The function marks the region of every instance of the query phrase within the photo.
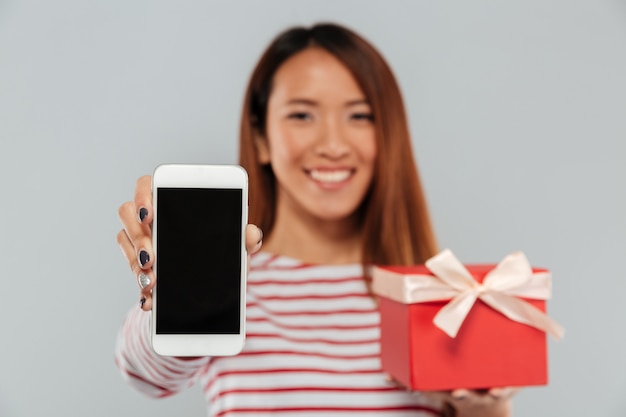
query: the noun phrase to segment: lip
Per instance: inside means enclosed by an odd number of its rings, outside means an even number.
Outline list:
[[[310,180],[311,180],[323,189],[332,190],[338,189],[343,187],[349,182],[356,172],[356,168],[344,167],[317,167],[305,169],[304,171]]]

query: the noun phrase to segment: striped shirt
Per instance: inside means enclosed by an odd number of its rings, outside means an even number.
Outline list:
[[[155,397],[169,396],[195,383],[200,383],[208,404],[208,415],[213,417],[260,416],[298,417],[327,416],[399,416],[431,417],[440,415],[440,405],[420,395],[408,393],[387,382],[379,360],[379,315],[374,301],[368,293],[362,274],[362,265],[310,265],[291,258],[259,253],[252,256],[248,277],[246,339],[244,350],[238,356],[189,359],[157,356],[151,349],[149,322],[151,314],[136,308],[129,313],[119,335],[116,351],[116,363],[129,384],[146,394]]]

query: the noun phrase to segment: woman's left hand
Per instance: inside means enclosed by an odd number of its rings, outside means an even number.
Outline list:
[[[519,391],[519,388],[509,387],[503,388],[493,388],[486,390],[480,390],[458,389],[452,391],[438,392],[422,392],[420,394],[440,400],[444,403],[450,405],[455,411],[453,415],[456,417],[510,417],[512,414],[511,398]]]
[[[419,395],[426,396],[445,405],[443,416],[464,417],[510,417],[512,414],[512,409],[511,398],[521,389],[517,387],[504,387],[502,388],[495,388],[478,390],[462,389],[457,389],[450,391],[419,391]],[[411,390],[391,376],[387,374],[387,381],[408,391]]]

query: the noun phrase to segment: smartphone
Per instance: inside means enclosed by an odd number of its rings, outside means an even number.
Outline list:
[[[245,338],[245,302],[247,267],[247,255],[245,245],[245,230],[248,219],[248,177],[243,167],[223,165],[168,165],[159,165],[153,173],[152,186],[154,215],[153,224],[154,271],[156,276],[156,284],[153,290],[151,330],[152,347],[156,353],[166,356],[234,356],[242,350]]]

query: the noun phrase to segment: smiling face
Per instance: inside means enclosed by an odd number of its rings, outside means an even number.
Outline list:
[[[376,147],[374,124],[370,107],[365,96],[350,72],[339,60],[321,48],[310,47],[288,59],[275,73],[267,107],[266,126],[266,137],[259,140],[259,162],[271,164],[277,182],[277,210],[285,221],[291,216],[328,221],[342,221],[352,217],[367,193],[373,178]]]

